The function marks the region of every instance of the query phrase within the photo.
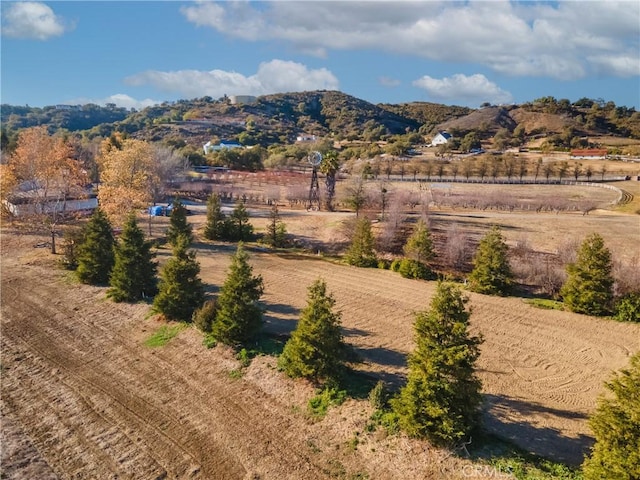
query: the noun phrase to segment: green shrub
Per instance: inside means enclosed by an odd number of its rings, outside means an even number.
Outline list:
[[[61,262],[62,267],[68,270],[75,270],[78,268],[79,260],[79,248],[83,240],[83,233],[81,228],[75,227],[70,227],[64,231],[62,248],[63,254]]]
[[[337,386],[333,385],[334,386],[327,386],[323,389],[315,396],[310,399],[308,403],[308,410],[311,416],[319,419],[325,416],[330,406],[339,406],[347,399],[347,392],[344,390],[339,390]]]
[[[640,352],[631,357],[630,368],[621,370],[611,381],[604,383],[609,395],[600,398],[596,411],[592,415],[589,420],[596,441],[592,448],[591,455],[585,461],[583,465],[584,479],[589,480],[629,480],[640,479]]]
[[[309,287],[307,305],[301,313],[300,319],[296,328],[287,342],[279,359],[279,367],[290,377],[302,377],[318,381],[334,379],[344,370],[347,350],[342,338],[340,318],[340,314],[333,311],[335,300],[332,295],[326,292],[326,283],[319,278]]]
[[[403,258],[399,264],[398,271],[402,277],[406,278],[415,279],[421,279],[425,280],[434,279],[435,277],[433,273],[429,267],[423,263],[416,260],[411,259],[407,258]]]
[[[192,318],[193,323],[197,328],[203,332],[207,333],[211,332],[211,327],[217,313],[217,309],[215,300],[209,300],[204,302],[202,306],[194,311]]]
[[[384,382],[379,380],[369,394],[369,401],[372,406],[376,409],[381,409],[385,407],[387,403],[388,399],[388,393]]]
[[[469,277],[469,286],[472,291],[479,293],[491,295],[506,295],[511,289],[513,282],[513,277],[508,258],[508,248],[501,233],[499,228],[494,226],[481,240],[473,260],[474,268]]]
[[[621,321],[634,322],[640,322],[640,292],[632,292],[619,299],[616,305],[616,318]]]
[[[611,253],[609,249],[605,246],[603,238],[598,234],[592,234],[585,239],[579,248],[576,262],[567,266],[568,277],[562,288],[560,293],[567,308],[573,312],[591,315],[610,315],[613,298],[613,283]]]
[[[377,259],[374,250],[374,239],[371,228],[371,222],[366,218],[362,218],[357,220],[354,232],[352,239],[352,243],[345,254],[345,261],[350,265],[366,268],[377,267]]]
[[[171,326],[165,325],[161,327],[149,337],[145,340],[144,345],[148,347],[153,348],[160,347],[165,345],[172,339],[184,328],[183,324]]]
[[[400,268],[401,263],[401,259],[397,259],[393,260],[390,266],[390,270],[395,271],[393,272],[398,272]]]
[[[390,268],[390,262],[386,260],[382,259],[381,259],[379,260],[378,261],[377,268],[380,269],[386,270]]]
[[[242,348],[236,355],[236,359],[240,361],[241,368],[245,368],[249,366],[251,362],[251,358],[252,358],[251,354],[246,348]]]

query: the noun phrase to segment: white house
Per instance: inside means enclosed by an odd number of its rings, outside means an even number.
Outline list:
[[[438,132],[438,134],[434,136],[434,137],[431,142],[431,146],[435,146],[445,144],[447,144],[450,139],[452,138],[451,134],[450,134],[446,132]]]
[[[217,151],[225,149],[243,148],[243,146],[236,142],[225,141],[221,141],[219,144],[215,145],[210,141],[203,145],[204,154],[205,155],[214,151]]]
[[[257,98],[256,96],[248,95],[232,95],[230,98],[230,103],[233,105],[247,104],[249,105],[253,104],[257,102]]]
[[[306,142],[315,142],[317,139],[315,135],[306,134],[302,134],[298,136],[297,137],[296,141],[301,143]]]

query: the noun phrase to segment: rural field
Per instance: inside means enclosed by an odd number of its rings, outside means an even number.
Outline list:
[[[201,332],[186,326],[166,345],[154,348],[144,342],[165,323],[150,315],[148,304],[116,304],[105,299],[104,289],[78,284],[46,248],[35,248],[47,239],[6,224],[1,233],[2,381],[2,478],[22,479],[183,478],[222,479],[276,479],[365,478],[376,479],[457,478],[484,478],[469,460],[429,447],[425,443],[365,428],[373,409],[366,399],[350,399],[318,421],[304,413],[315,388],[310,384],[285,378],[270,355],[258,356],[238,375],[241,366],[229,349],[203,347]],[[485,398],[483,421],[488,430],[528,451],[571,465],[579,464],[593,442],[587,421],[611,372],[626,366],[631,355],[640,350],[640,324],[628,324],[563,311],[538,309],[518,297],[493,297],[469,293],[472,330],[485,338],[478,364]],[[362,360],[353,369],[394,386],[401,385],[407,372],[406,357],[413,347],[413,312],[427,308],[436,283],[404,279],[390,270],[361,269],[340,264],[330,253],[346,242],[344,222],[355,215],[351,212],[308,212],[281,202],[281,214],[290,235],[314,249],[305,253],[270,250],[258,244],[247,245],[254,271],[264,278],[265,331],[271,338],[282,339],[295,327],[300,309],[304,307],[308,285],[323,277],[341,312],[344,335]],[[526,237],[534,251],[555,252],[569,241],[597,231],[622,262],[636,262],[640,240],[640,181],[617,182],[616,186],[631,194],[626,205],[615,207],[617,192],[589,187],[550,186],[535,191],[512,188],[497,191],[526,202],[548,197],[589,198],[597,205],[588,213],[465,208],[431,205],[428,214],[433,227],[444,231],[453,224],[475,238],[497,223],[511,246]],[[197,240],[194,246],[208,292],[215,293],[224,282],[234,245],[202,241],[199,232],[205,221],[203,204],[190,205]],[[250,209],[255,230],[263,231],[267,221],[267,207]],[[151,229],[154,237],[161,236],[168,219],[155,218]],[[171,252],[165,247],[158,249],[158,262],[163,263]],[[457,187],[445,190],[449,196],[458,194]],[[485,478],[495,478],[495,472],[486,472]],[[393,188],[413,188],[404,183]]]

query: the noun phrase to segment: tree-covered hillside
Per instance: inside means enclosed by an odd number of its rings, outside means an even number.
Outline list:
[[[264,146],[293,144],[299,135],[313,135],[317,138],[333,141],[355,141],[374,142],[409,133],[421,135],[425,143],[439,130],[450,131],[461,143],[466,135],[473,135],[475,142],[492,142],[495,148],[514,143],[511,139],[518,138],[520,145],[527,138],[544,137],[551,148],[567,148],[584,147],[590,143],[579,139],[594,136],[615,136],[625,138],[640,139],[640,111],[599,99],[584,98],[572,103],[568,100],[543,97],[521,105],[498,106],[484,105],[478,109],[421,102],[376,105],[338,91],[308,91],[260,96],[251,104],[235,104],[227,96],[217,99],[207,97],[163,103],[136,111],[117,107],[112,104],[102,107],[92,104],[81,106],[54,106],[41,108],[2,105],[2,151],[10,151],[19,130],[36,125],[46,125],[51,133],[68,130],[87,140],[109,136],[115,132],[181,149],[185,155],[193,159],[202,153],[202,145],[209,141],[232,140],[247,146],[258,145]]]

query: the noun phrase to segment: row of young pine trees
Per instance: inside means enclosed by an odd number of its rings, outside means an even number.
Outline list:
[[[228,275],[216,300],[205,301],[204,287],[199,277],[200,267],[193,251],[188,250],[194,236],[186,218],[186,210],[179,202],[174,204],[166,240],[172,245],[172,256],[163,266],[158,283],[151,242],[146,240],[133,215],[128,217],[118,241],[114,238],[111,224],[105,214],[98,208],[85,228],[77,252],[77,276],[82,283],[108,285],[107,296],[118,302],[133,302],[153,298],[153,309],[169,319],[194,323],[210,338],[238,349],[256,338],[263,324],[263,311],[258,302],[264,290],[261,276],[254,276],[241,242],[232,258]],[[408,357],[409,372],[405,386],[391,399],[379,394],[376,404],[386,421],[397,425],[410,436],[429,440],[432,444],[451,447],[470,435],[480,422],[481,382],[474,372],[483,337],[471,335],[468,329],[470,312],[467,306],[468,299],[456,284],[440,281],[428,309],[415,314],[414,332],[416,348]],[[623,371],[606,385],[615,396],[602,401],[591,422],[597,441],[584,466],[584,478],[640,478],[640,399],[640,355],[635,355],[628,370]],[[335,311],[335,298],[328,292],[325,280],[317,279],[308,289],[307,306],[302,310],[298,324],[279,357],[278,365],[288,376],[306,378],[320,385],[335,386],[345,381],[350,350],[341,333],[341,314]],[[509,286],[508,270],[496,269],[495,256],[503,256],[506,248],[498,230],[494,229],[481,243],[479,253],[482,248],[495,263],[476,261],[475,288],[489,294],[499,293]],[[420,263],[427,260],[430,240],[423,224],[419,223],[404,252],[411,261]],[[362,251],[355,241],[347,254],[347,260],[361,258]],[[229,228],[208,218],[205,236],[211,236],[210,228]],[[494,283],[481,281],[484,277],[494,279]]]

